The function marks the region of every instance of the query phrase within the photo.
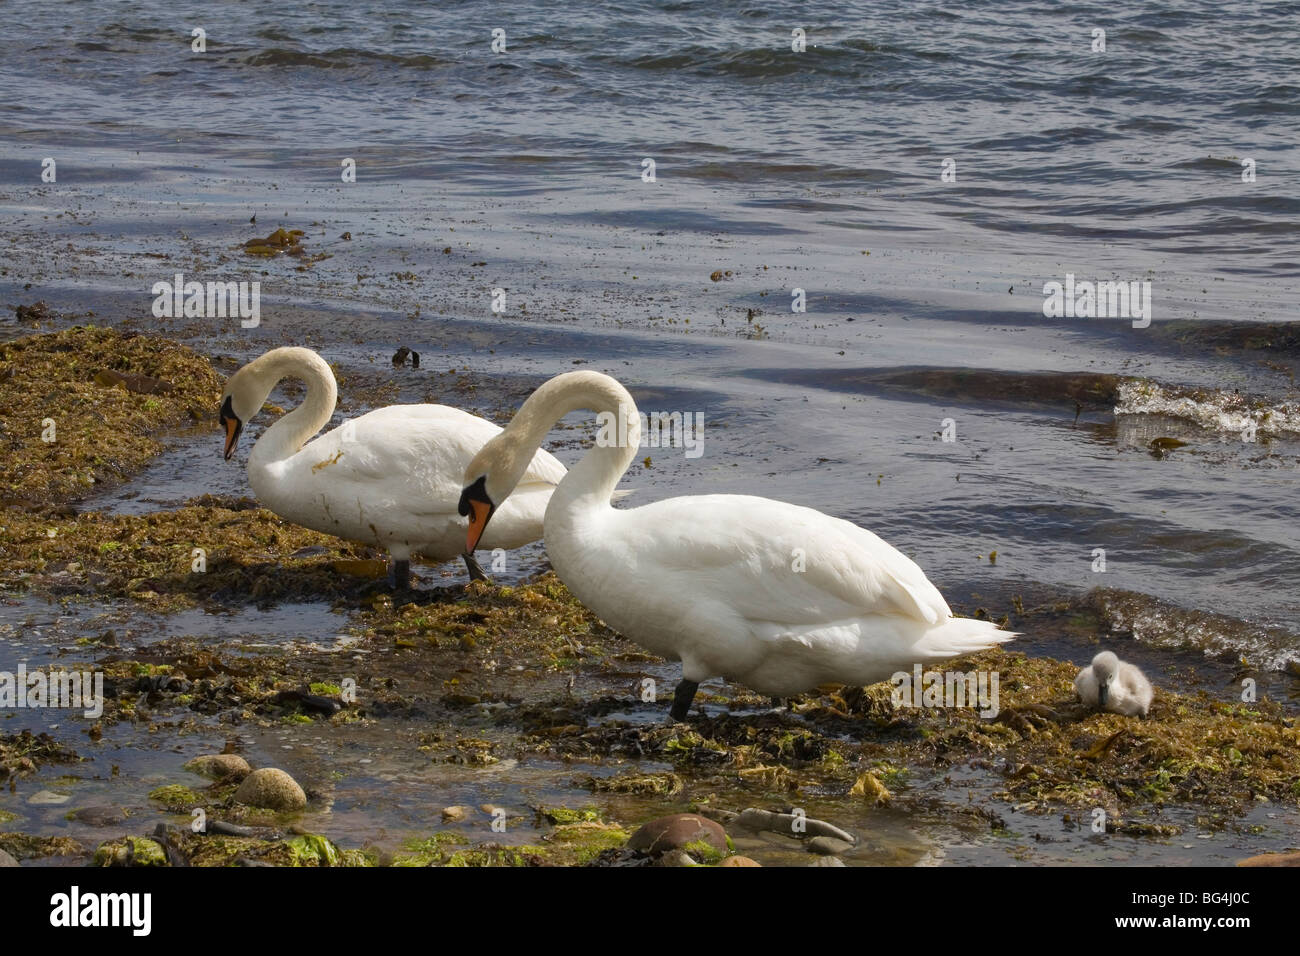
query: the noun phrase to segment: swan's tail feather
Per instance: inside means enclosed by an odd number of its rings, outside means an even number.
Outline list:
[[[977,619],[952,617],[942,624],[927,631],[913,649],[924,660],[941,660],[959,657],[985,650],[1016,638],[1018,633],[1003,630],[992,622]]]

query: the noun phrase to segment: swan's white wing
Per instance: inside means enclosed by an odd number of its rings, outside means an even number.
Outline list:
[[[448,406],[426,404],[387,406],[346,422],[310,443],[301,453],[319,477],[340,485],[351,482],[411,497],[404,503],[415,515],[436,502],[439,511],[459,500],[465,468],[483,444],[501,431],[500,427],[484,419]],[[567,470],[547,451],[539,449],[520,485],[556,485]]]
[[[711,593],[717,594],[748,620],[801,628],[873,614],[898,614],[932,625],[948,620],[951,613],[942,596],[916,564],[868,530],[811,509],[769,499],[748,496],[714,495],[670,499],[621,513],[632,519],[619,525],[634,561],[650,573],[657,567],[686,573]]]

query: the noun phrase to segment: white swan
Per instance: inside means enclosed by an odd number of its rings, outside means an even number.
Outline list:
[[[677,497],[622,511],[609,506],[611,492],[637,453],[641,425],[633,399],[615,379],[591,370],[557,375],[532,393],[502,433],[486,443],[466,469],[460,511],[471,518],[466,549],[472,552],[525,472],[525,463],[556,421],[579,408],[597,412],[603,428],[594,445],[560,482],[545,511],[544,537],[552,567],[578,600],[620,633],[659,655],[682,662],[683,675],[670,714],[684,720],[700,681],[720,675],[777,698],[803,692],[823,683],[871,684],[919,662],[940,661],[987,648],[1015,636],[985,621],[952,617],[946,602],[917,565],[868,530],[808,508],[760,497],[725,495]]]
[[[387,550],[393,559],[393,582],[399,587],[409,587],[409,560],[416,554],[441,562],[463,554],[472,578],[484,576],[471,554],[463,552],[467,524],[457,513],[460,479],[473,454],[502,429],[488,421],[452,407],[430,404],[390,406],[371,411],[307,443],[332,417],[338,396],[334,376],[326,362],[310,349],[293,347],[272,349],[237,371],[227,382],[219,415],[226,432],[225,459],[232,458],[244,424],[258,413],[279,380],[290,376],[307,384],[306,400],[266,429],[248,456],[248,480],[261,504],[295,524]],[[566,468],[548,452],[539,449],[520,465],[523,473],[520,490],[483,546],[512,549],[540,538],[545,506]]]
[[[1119,660],[1113,652],[1103,651],[1095,656],[1089,666],[1081,670],[1075,679],[1074,686],[1081,701],[1100,710],[1130,716],[1147,714],[1154,696],[1152,685],[1136,665]]]

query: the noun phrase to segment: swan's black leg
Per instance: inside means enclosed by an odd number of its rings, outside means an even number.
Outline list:
[[[676,687],[672,706],[670,712],[671,718],[678,723],[684,721],[698,689],[699,683],[683,678]]]
[[[478,580],[490,582],[490,580],[485,573],[475,558],[472,553],[466,552],[462,556],[471,580]]]
[[[394,560],[391,565],[389,579],[393,589],[406,590],[410,588],[410,564],[409,560]]]

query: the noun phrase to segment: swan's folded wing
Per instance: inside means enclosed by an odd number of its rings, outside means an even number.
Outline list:
[[[720,594],[740,613],[752,621],[805,626],[814,621],[833,622],[869,614],[899,614],[935,625],[952,615],[942,596],[915,563],[872,533],[853,524],[806,508],[764,498],[721,495],[671,499],[628,512],[658,531],[644,535],[643,543],[654,550],[653,560],[686,571]]]
[[[437,501],[440,509],[446,500],[459,501],[466,466],[485,443],[502,430],[498,425],[460,410],[440,405],[402,405],[385,407],[346,422],[312,442],[304,451],[314,460],[313,469],[330,472],[329,477],[339,482],[354,481],[372,486],[383,482],[396,494],[409,495],[414,513],[421,513],[416,501]],[[539,449],[521,483],[555,485],[565,475],[565,468],[551,453]]]

